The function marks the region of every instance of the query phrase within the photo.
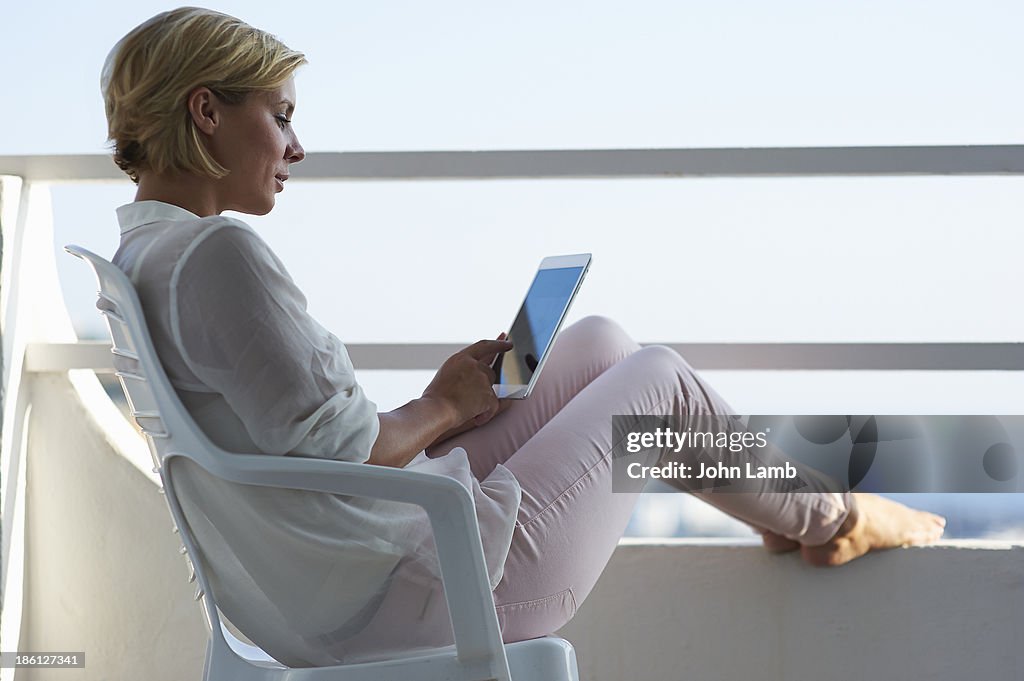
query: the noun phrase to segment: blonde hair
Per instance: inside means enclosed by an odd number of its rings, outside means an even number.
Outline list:
[[[187,109],[187,98],[196,87],[206,86],[227,104],[240,104],[250,92],[272,90],[282,85],[306,59],[302,53],[290,49],[275,37],[228,15],[201,8],[183,7],[156,15],[131,31],[113,48],[104,65],[101,84],[114,162],[137,184],[140,170],[190,172],[218,179],[229,173],[213,158],[204,145]]]

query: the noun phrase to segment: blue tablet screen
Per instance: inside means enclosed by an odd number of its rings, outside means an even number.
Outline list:
[[[498,358],[495,364],[497,383],[509,385],[527,385],[541,362],[583,273],[583,267],[539,269],[529,290],[525,301],[509,333],[513,346],[511,350]]]

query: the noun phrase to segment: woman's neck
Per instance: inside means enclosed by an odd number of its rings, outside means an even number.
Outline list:
[[[140,175],[135,201],[155,200],[179,206],[201,217],[206,217],[219,214],[223,209],[219,207],[215,189],[209,180],[188,174],[162,175],[143,171]]]

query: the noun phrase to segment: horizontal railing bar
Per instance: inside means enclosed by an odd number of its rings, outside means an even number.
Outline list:
[[[963,175],[1024,174],[1024,145],[970,145],[964,146],[787,147],[767,148],[631,149],[446,151],[352,152],[310,152],[302,163],[293,167],[293,178],[307,180],[401,180],[602,178],[820,176]],[[47,155],[0,156],[0,174],[18,175],[30,181],[96,181],[128,179],[107,154]]]
[[[81,341],[77,343],[31,343],[26,346],[24,366],[26,372],[59,372],[76,369],[86,369],[104,373],[114,373],[112,347],[109,342],[99,341]]]
[[[696,368],[704,370],[928,370],[957,371],[1024,370],[1024,343],[664,343],[676,350]],[[381,344],[352,344],[346,346],[355,366],[362,370],[433,370],[464,344],[426,343]],[[72,344],[29,344],[26,353],[25,370],[33,372],[59,372],[71,369],[89,369],[104,373],[113,373],[112,357],[109,342],[86,341]]]
[[[1024,370],[1024,343],[662,343],[677,351],[697,369],[711,370]],[[383,344],[361,345],[347,345],[353,364],[360,369],[433,369],[463,346],[456,344]]]

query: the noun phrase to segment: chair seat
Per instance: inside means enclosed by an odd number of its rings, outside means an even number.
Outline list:
[[[534,681],[566,681],[578,679],[577,660],[573,646],[566,640],[551,636],[506,644],[505,649],[513,681],[520,679]]]
[[[566,681],[578,679],[577,661],[572,645],[564,639],[549,636],[505,644],[505,649],[513,681]],[[222,627],[227,643],[234,653],[251,664],[270,669],[286,669],[261,649],[243,642],[233,635],[222,623]],[[455,646],[451,645],[429,651],[411,651],[405,655],[410,657],[439,658],[455,655]],[[399,655],[391,658],[403,657]]]

